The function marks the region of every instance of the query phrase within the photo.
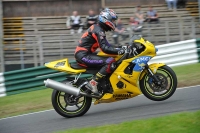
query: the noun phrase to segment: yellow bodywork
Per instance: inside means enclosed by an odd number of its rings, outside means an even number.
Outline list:
[[[45,65],[46,67],[60,71],[66,72],[72,74],[77,74],[82,73],[86,71],[86,69],[77,69],[77,70],[70,67],[69,63],[67,58],[65,59],[59,60],[47,63],[45,63]]]
[[[149,65],[149,67],[154,74],[155,74],[158,68],[165,65],[164,63],[156,63]],[[146,73],[146,71],[142,71],[142,73],[140,75],[140,81]]]
[[[156,56],[155,46],[150,42],[149,41],[145,41],[142,37],[140,40],[136,40],[133,42],[136,42],[144,44],[146,48],[143,52],[136,56],[132,58],[124,60],[123,61],[113,73],[110,77],[110,82],[112,86],[113,90],[113,93],[107,93],[100,99],[96,100],[94,104],[104,103],[108,103],[122,100],[132,98],[141,94],[140,88],[138,84],[139,80],[141,80],[144,75],[145,75],[146,71],[133,71],[131,75],[129,74],[124,73],[125,68],[135,59],[141,56],[148,56],[152,57]],[[149,65],[149,67],[155,74],[159,67],[163,66],[166,64],[159,63],[156,63]],[[124,84],[123,88],[119,88],[118,89],[117,84],[120,81],[124,83]],[[115,56],[115,59],[119,59],[121,57]],[[101,53],[100,55],[105,55]]]
[[[132,70],[132,74],[128,74],[124,73],[124,71],[130,63],[134,60],[143,56],[147,56],[151,58],[155,56],[156,56],[156,51],[155,47],[151,42],[147,41],[146,41],[142,38],[135,40],[134,39],[134,43],[140,43],[144,45],[146,49],[139,54],[138,55],[128,59],[123,60],[122,62],[113,73],[110,77],[110,82],[113,90],[113,94],[109,93],[104,94],[101,98],[96,100],[94,104],[104,103],[108,103],[117,101],[131,98],[137,96],[141,94],[140,88],[138,83],[146,73],[146,70],[136,71]],[[61,60],[55,61],[48,63],[45,64],[46,67],[60,71],[66,72],[72,74],[77,74],[86,72],[86,69],[78,69],[78,70],[71,68],[69,64],[68,59],[63,59]],[[165,64],[159,63],[155,63],[150,65],[149,66],[153,73],[157,73],[156,72],[159,67],[166,65]],[[101,51],[97,54],[100,56],[109,57],[111,56],[115,58],[115,60],[119,60],[121,57],[121,55],[108,55],[106,54]],[[117,83],[121,82],[119,81],[123,82],[123,87],[119,88],[117,87]],[[138,65],[142,68],[145,64],[143,63],[138,63]]]
[[[110,80],[113,90],[113,94],[107,93],[100,99],[95,101],[94,105],[95,104],[104,103],[114,102],[117,101],[131,98],[137,96],[141,94],[140,87],[138,84],[138,81],[142,79],[142,78],[146,73],[146,71],[139,72],[133,71],[132,75],[126,74],[122,71],[119,70],[125,70],[122,68],[126,66],[124,62],[124,66],[122,67],[118,67],[115,72],[111,75]],[[155,73],[159,67],[166,65],[162,63],[155,63],[150,65],[149,64],[149,68]],[[117,87],[117,83],[120,81],[123,82],[125,84],[122,89]],[[120,66],[122,66],[121,64]]]
[[[118,60],[123,56],[121,55],[115,55],[107,54],[101,51],[100,52],[99,51],[97,55],[99,56],[106,57],[112,57],[116,59],[114,60]]]

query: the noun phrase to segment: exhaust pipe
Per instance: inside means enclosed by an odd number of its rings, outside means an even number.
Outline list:
[[[78,96],[80,93],[80,89],[77,88],[72,86],[71,84],[65,84],[49,79],[45,80],[44,81],[45,86],[53,89],[67,93],[73,95]]]

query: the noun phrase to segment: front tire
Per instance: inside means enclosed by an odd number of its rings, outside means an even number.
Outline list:
[[[89,109],[91,105],[92,99],[92,98],[84,96],[82,96],[78,98],[72,95],[57,90],[53,90],[52,97],[52,104],[56,112],[62,116],[65,117],[69,118],[81,116],[85,114]],[[68,82],[70,81],[64,81],[64,83]],[[84,89],[83,87],[82,91]]]
[[[146,73],[140,82],[140,88],[143,94],[148,98],[154,101],[162,101],[167,99],[173,95],[177,87],[177,78],[175,72],[169,67],[165,65],[166,66],[159,67],[156,73],[155,72],[155,76],[160,79],[161,83],[161,85],[157,85],[151,76],[152,75],[150,75]]]

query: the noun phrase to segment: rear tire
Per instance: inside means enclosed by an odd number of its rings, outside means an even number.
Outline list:
[[[140,88],[143,94],[148,98],[154,101],[162,101],[167,99],[173,95],[177,87],[177,78],[175,72],[169,67],[165,65],[166,66],[159,67],[155,75],[162,81],[161,85],[159,86],[155,84],[152,77],[146,73],[140,82]]]
[[[73,98],[75,99],[76,97],[72,95],[57,90],[53,90],[52,97],[52,104],[56,112],[62,116],[65,117],[69,118],[81,116],[85,114],[89,109],[91,105],[92,99],[93,98],[82,96],[77,100],[73,100]],[[68,81],[64,81],[63,83],[70,82]],[[83,90],[85,88],[82,88],[82,92]]]

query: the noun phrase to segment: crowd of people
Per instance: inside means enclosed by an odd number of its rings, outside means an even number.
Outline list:
[[[116,29],[113,35],[114,43],[118,45],[120,45],[118,41],[118,37],[122,36],[122,40],[126,39],[127,35],[130,32],[127,32],[127,31],[140,32],[142,31],[143,25],[144,22],[151,23],[159,23],[159,19],[157,11],[152,8],[152,6],[149,6],[149,8],[147,12],[145,14],[144,10],[143,12],[140,5],[139,4],[136,8],[135,13],[134,11],[133,17],[132,15],[129,19],[129,25],[127,29],[123,28],[122,29],[123,25],[120,19],[118,20],[117,24]]]
[[[156,11],[151,7],[149,7],[149,11],[147,12],[147,16],[145,16],[145,13],[141,10],[141,6],[137,6],[135,13],[133,16],[134,17],[130,17],[129,22],[130,27],[127,29],[124,26],[121,20],[122,19],[118,19],[115,31],[113,31],[113,39],[115,44],[118,44],[118,38],[121,36],[124,41],[128,36],[127,33],[127,30],[132,30],[135,32],[138,32],[142,30],[142,24],[145,22],[150,22],[148,23],[154,22],[158,22],[158,15]],[[67,18],[66,25],[69,30],[70,28],[70,32],[71,34],[78,33],[82,33],[84,26],[86,29],[88,28],[92,25],[97,23],[98,19],[98,17],[92,9],[91,8],[88,12],[88,15],[86,16],[86,20],[87,21],[83,22],[77,11],[73,11],[72,15],[71,16]]]
[[[177,8],[185,8],[186,4],[187,1],[185,0],[166,0],[167,6],[168,6],[168,10],[172,10],[172,8],[175,12]]]
[[[86,16],[86,21],[85,23],[82,21],[80,16],[79,16],[77,11],[73,11],[72,15],[67,19],[66,24],[67,28],[71,30],[71,34],[74,34],[76,29],[77,31],[77,33],[81,33],[83,29],[84,25],[87,29],[88,28],[92,25],[97,23],[98,18],[98,14],[97,16],[94,11],[90,9],[88,12],[88,16]],[[143,26],[141,26],[143,22],[148,21],[146,22],[158,21],[158,17],[157,12],[150,7],[150,9],[147,13],[147,18],[145,18],[145,14],[144,13],[141,9],[141,6],[137,6],[134,17],[131,17],[129,21],[129,23],[132,28],[132,30],[136,31],[140,31],[142,27]],[[119,25],[119,29],[116,29],[115,33],[118,32],[122,33],[121,29],[120,31],[122,23],[121,20],[118,21]]]
[[[128,37],[129,37],[129,31],[138,32],[142,31],[143,25],[143,23],[159,23],[159,16],[157,11],[151,6],[148,7],[148,11],[145,13],[142,9],[140,5],[138,5],[135,9],[133,16],[132,15],[129,19],[129,24],[128,28],[125,28],[124,25],[120,19],[117,20],[116,27],[115,31],[113,31],[113,36],[114,44],[119,45],[118,38],[121,37],[123,41],[124,40]],[[91,9],[88,11],[88,15],[86,17],[85,22],[82,21],[80,16],[79,16],[77,11],[73,11],[72,16],[68,17],[66,24],[68,29],[70,29],[70,33],[73,34],[74,34],[76,30],[77,33],[82,33],[84,27],[87,29],[92,25],[97,23],[98,21],[98,15],[94,12],[95,11]],[[166,0],[166,1],[168,8],[169,11],[173,9],[175,12],[177,8],[185,7],[186,0]]]
[[[82,21],[80,16],[79,16],[77,11],[73,11],[72,16],[68,17],[66,23],[67,28],[70,29],[70,33],[72,34],[76,33],[74,32],[77,31],[77,33],[82,33],[82,32],[84,25],[87,29],[88,28],[92,25],[97,23],[98,17],[92,9],[91,8],[88,12],[88,16],[86,16],[86,21],[85,23]]]

